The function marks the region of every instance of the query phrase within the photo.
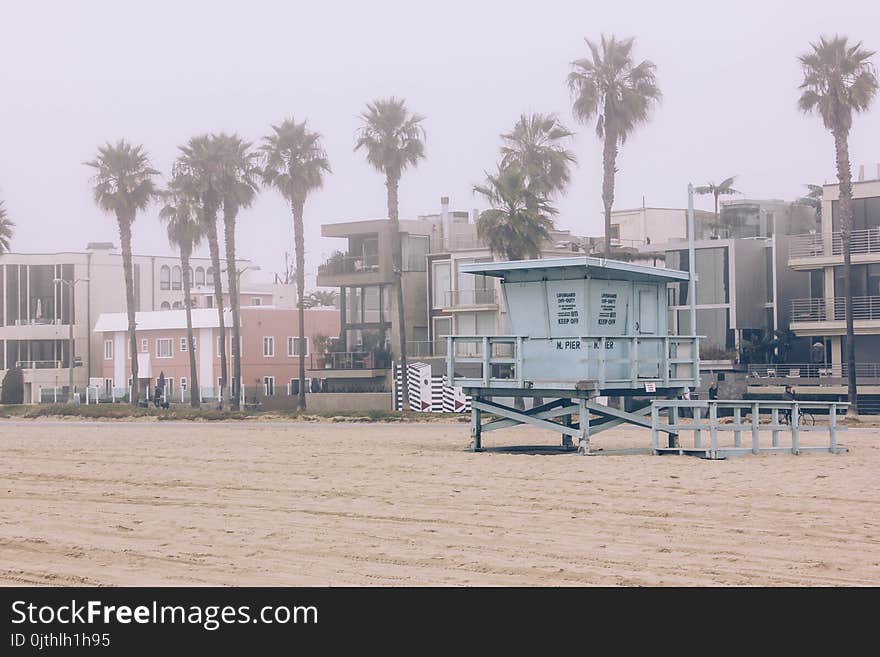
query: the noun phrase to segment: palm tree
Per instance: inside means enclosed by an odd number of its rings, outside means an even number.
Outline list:
[[[365,149],[367,162],[386,177],[388,215],[391,225],[393,270],[397,304],[397,320],[399,336],[399,358],[401,370],[406,377],[407,361],[404,297],[402,282],[402,260],[398,193],[401,176],[408,167],[417,165],[425,156],[425,133],[422,123],[424,116],[409,113],[404,99],[391,98],[379,99],[367,104],[367,110],[360,115],[363,122],[354,150]],[[404,385],[401,389],[402,408],[406,409],[409,405],[408,387]]]
[[[617,155],[619,146],[623,144],[638,125],[647,121],[652,107],[661,99],[662,95],[655,78],[656,65],[647,59],[635,65],[632,55],[634,37],[618,41],[613,35],[608,40],[603,34],[599,44],[586,40],[591,56],[572,62],[573,69],[566,80],[573,98],[573,111],[578,122],[587,123],[597,116],[596,135],[604,140],[603,157],[604,176],[602,193],[605,216],[605,254],[611,254],[611,210],[613,205]]]
[[[190,139],[186,146],[178,147],[181,152],[175,166],[175,175],[185,175],[191,182],[193,192],[198,195],[201,207],[200,218],[203,222],[212,261],[214,293],[219,318],[220,350],[220,380],[218,399],[220,409],[226,396],[225,391],[228,380],[228,371],[226,353],[226,334],[219,246],[217,232],[217,215],[222,201],[224,154],[224,143],[214,135],[202,135]],[[205,344],[202,348],[214,348]]]
[[[480,214],[477,227],[479,237],[485,241],[493,253],[509,260],[519,260],[539,257],[541,244],[550,238],[549,232],[553,227],[552,216],[558,213],[544,195],[544,189],[537,180],[529,180],[528,176],[518,165],[513,164],[499,168],[495,175],[488,174],[485,183],[474,187],[474,191],[485,198],[492,207]]]
[[[223,207],[224,238],[226,254],[228,287],[232,311],[233,327],[232,349],[233,369],[231,393],[231,408],[239,411],[241,394],[241,361],[240,352],[241,338],[239,284],[239,273],[236,266],[235,232],[236,220],[240,209],[249,207],[253,202],[258,191],[257,178],[260,172],[256,164],[258,154],[251,149],[251,144],[242,140],[238,135],[219,134],[215,138],[220,142],[223,153],[223,165],[221,169],[221,195]]]
[[[501,135],[503,142],[501,149],[501,167],[505,168],[512,164],[517,164],[526,174],[528,183],[537,182],[546,194],[563,193],[571,178],[571,165],[576,163],[576,158],[573,152],[567,149],[564,144],[574,135],[558,119],[555,114],[522,114],[512,131]]]
[[[147,154],[141,145],[134,146],[122,138],[115,145],[108,143],[98,148],[97,158],[84,164],[95,169],[93,192],[95,202],[101,210],[116,216],[122,250],[128,322],[128,333],[131,364],[131,404],[136,405],[139,399],[138,352],[136,340],[135,297],[131,244],[131,229],[137,213],[147,208],[158,194],[153,179],[159,172],[152,168]]]
[[[821,185],[811,184],[806,184],[808,192],[805,196],[798,198],[797,203],[811,207],[815,210],[816,222],[821,226],[822,206],[823,188]]]
[[[182,174],[171,181],[168,188],[163,195],[166,200],[164,207],[160,210],[159,217],[166,225],[169,243],[179,249],[182,268],[184,295],[184,305],[186,314],[188,351],[190,368],[190,403],[193,408],[198,408],[200,404],[200,389],[198,379],[192,323],[192,309],[190,265],[190,258],[195,247],[199,245],[204,237],[204,225],[199,216],[201,211],[199,195],[193,189],[192,181]],[[210,348],[209,344],[202,348]]]
[[[852,223],[852,187],[848,140],[853,114],[866,111],[878,90],[878,80],[870,61],[874,53],[862,48],[861,42],[850,45],[846,37],[836,36],[830,39],[821,37],[818,43],[811,43],[811,51],[799,57],[804,76],[800,89],[799,108],[806,113],[815,112],[819,114],[826,129],[830,131],[834,140],[839,193],[840,236],[843,246],[846,337],[846,359],[848,370],[848,415],[858,415],[852,303],[850,234]]]
[[[694,189],[694,192],[699,195],[706,195],[711,194],[714,198],[715,225],[719,225],[720,218],[719,213],[719,197],[723,195],[730,195],[742,193],[733,187],[736,176],[732,176],[725,179],[720,183],[709,182],[705,185],[699,186]]]
[[[328,307],[335,306],[337,299],[337,293],[333,290],[317,290],[310,293],[305,300],[305,307],[309,308],[318,307]]]
[[[272,132],[264,138],[261,148],[264,160],[263,179],[267,185],[275,187],[290,205],[293,219],[296,264],[295,269],[297,287],[299,316],[299,389],[298,406],[302,411],[306,409],[305,379],[305,335],[304,233],[303,215],[305,203],[310,193],[322,188],[324,174],[331,171],[328,158],[322,144],[322,135],[308,129],[306,120],[299,123],[291,118],[272,126]]]
[[[6,209],[4,207],[4,202],[0,200],[0,254],[10,251],[10,243],[13,233],[13,229],[15,225],[8,217]]]

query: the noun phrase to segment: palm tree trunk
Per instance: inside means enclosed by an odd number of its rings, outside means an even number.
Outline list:
[[[190,269],[189,263],[191,247],[182,244],[180,250],[184,291],[185,295],[184,304],[186,314],[187,332],[187,341],[190,371],[190,403],[193,408],[199,408],[200,402],[200,390],[198,380],[191,312],[192,308]]]
[[[839,183],[839,200],[841,241],[843,246],[844,266],[844,282],[846,345],[844,357],[847,365],[848,416],[858,416],[858,407],[856,376],[855,348],[851,276],[851,254],[850,241],[852,218],[851,200],[852,195],[851,172],[848,149],[848,130],[837,130],[833,133],[835,144],[837,172]]]
[[[605,219],[605,257],[609,258],[611,254],[611,215],[614,198],[614,190],[616,167],[617,145],[617,136],[613,129],[609,127],[608,114],[607,106],[604,121],[604,133],[603,166],[604,170],[602,195],[603,199]]]
[[[126,296],[129,345],[131,364],[131,393],[129,403],[136,407],[139,398],[138,355],[136,335],[136,312],[134,290],[131,242],[131,222],[128,217],[117,216],[122,251]]]
[[[305,373],[304,314],[304,234],[303,215],[304,203],[300,201],[292,201],[291,206],[294,223],[294,232],[295,248],[298,321],[299,325],[298,338],[299,360],[299,376],[298,407],[301,411],[306,409]]]
[[[391,224],[393,276],[397,302],[397,320],[399,336],[399,362],[401,370],[401,407],[404,411],[409,410],[409,394],[407,382],[407,358],[404,297],[402,282],[402,250],[399,226],[398,190],[399,178],[388,176],[386,181],[388,214]]]
[[[209,244],[209,249],[213,267],[213,282],[215,290],[215,302],[217,306],[219,320],[220,352],[220,365],[219,408],[222,409],[227,381],[226,337],[224,315],[222,281],[220,266],[219,248],[216,229],[216,213],[207,219],[207,236]],[[213,344],[206,347],[213,350]],[[207,208],[204,214],[208,215]]]
[[[240,409],[241,389],[241,365],[240,348],[241,342],[239,280],[236,265],[235,242],[235,215],[226,209],[224,204],[224,231],[229,293],[232,311],[233,329],[232,349],[233,371],[230,402],[231,409],[236,411]]]

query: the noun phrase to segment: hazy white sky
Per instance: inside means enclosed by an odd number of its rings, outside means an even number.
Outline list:
[[[880,4],[875,0],[848,1],[628,2],[481,0],[432,2],[378,0],[360,2],[104,0],[78,1],[0,0],[0,196],[17,225],[13,251],[81,250],[88,241],[118,241],[114,218],[101,214],[92,202],[87,166],[99,143],[124,137],[147,148],[155,167],[167,174],[179,146],[196,133],[232,130],[255,142],[284,117],[306,118],[323,136],[334,173],[306,205],[308,273],[341,241],[320,239],[320,224],[386,216],[384,180],[352,149],[364,102],[387,95],[405,96],[411,109],[426,115],[427,160],[403,177],[400,197],[402,218],[436,212],[442,195],[450,196],[452,209],[483,207],[470,190],[496,162],[499,137],[525,111],[555,112],[578,134],[572,145],[580,161],[567,195],[560,202],[559,226],[584,234],[601,234],[601,147],[591,126],[575,125],[564,80],[572,60],[585,55],[584,37],[597,38],[603,33],[637,37],[636,57],[654,60],[665,101],[624,147],[618,165],[616,209],[647,205],[684,207],[687,185],[738,174],[738,186],[747,196],[792,199],[804,193],[803,183],[834,180],[832,141],[818,119],[802,116],[796,107],[800,74],[797,58],[819,34],[842,33],[880,51]],[[240,217],[239,252],[270,272],[282,270],[284,250],[293,251],[288,208],[274,191],[268,190]],[[862,163],[872,177],[880,160],[880,101],[868,115],[857,118],[850,140],[854,174]],[[136,252],[170,253],[155,209],[137,219],[133,239]]]

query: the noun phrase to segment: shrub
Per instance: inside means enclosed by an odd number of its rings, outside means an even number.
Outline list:
[[[24,400],[24,389],[23,372],[21,368],[10,368],[2,381],[2,393],[0,393],[0,403],[7,404],[22,404]]]

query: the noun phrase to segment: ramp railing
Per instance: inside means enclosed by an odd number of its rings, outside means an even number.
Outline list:
[[[838,444],[838,432],[846,430],[839,423],[840,415],[845,414],[848,403],[842,402],[706,400],[654,400],[652,404],[651,418],[652,430],[652,449],[655,454],[673,453],[697,455],[712,459],[751,453],[788,452],[795,454],[811,451],[838,453],[847,450]],[[661,432],[671,434],[667,445],[661,445]]]

